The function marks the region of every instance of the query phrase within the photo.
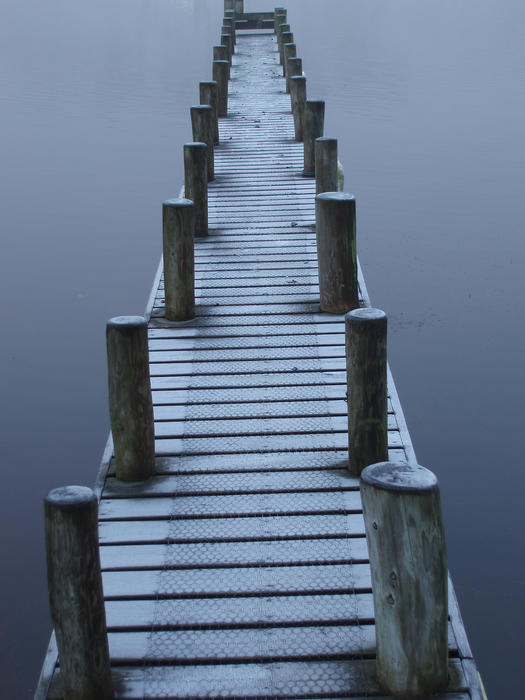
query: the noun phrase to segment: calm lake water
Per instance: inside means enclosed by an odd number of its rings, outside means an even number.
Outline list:
[[[522,698],[523,679],[521,653],[525,617],[523,524],[524,464],[522,441],[525,330],[523,320],[525,229],[525,8],[518,0],[397,0],[287,0],[289,17],[308,80],[309,97],[326,99],[326,135],[337,137],[348,189],[358,198],[358,248],[373,303],[387,311],[390,321],[390,361],[420,463],[436,471],[441,483],[450,565],[470,640],[490,698]],[[4,486],[0,531],[2,553],[1,650],[3,698],[27,698],[33,693],[50,632],[43,543],[42,497],[53,487],[69,483],[93,484],[108,431],[104,333],[106,319],[114,315],[142,313],[160,254],[161,202],[178,194],[182,178],[182,144],[191,139],[189,106],[198,102],[198,81],[211,78],[211,47],[217,43],[223,0],[46,0],[6,0],[0,25],[1,285],[2,466]],[[246,0],[246,10],[274,9],[266,0]]]

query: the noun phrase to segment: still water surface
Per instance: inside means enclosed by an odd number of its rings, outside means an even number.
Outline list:
[[[518,657],[525,619],[523,541],[523,294],[525,157],[525,8],[516,0],[443,0],[439,3],[422,0],[287,0],[289,16],[308,81],[309,97],[327,99],[325,135],[337,136],[348,188],[358,199],[358,248],[373,303],[387,311],[390,321],[390,361],[420,462],[437,473],[442,487],[450,565],[473,649],[491,698],[520,698],[524,682]],[[189,107],[198,101],[198,81],[211,78],[211,47],[217,43],[223,0],[47,0],[6,1],[0,28],[1,275],[1,433],[3,488],[0,531],[2,557],[1,638],[2,698],[24,698],[32,695],[49,634],[42,527],[42,497],[53,487],[69,483],[92,485],[107,433],[104,327],[109,316],[142,313],[160,253],[161,201],[177,194],[182,180],[182,144],[191,139]],[[246,0],[247,10],[274,9],[266,0]]]

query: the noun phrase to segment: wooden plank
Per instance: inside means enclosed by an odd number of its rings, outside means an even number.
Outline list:
[[[363,558],[366,551],[366,544],[363,539],[365,534],[362,514],[335,514],[331,515],[297,516],[269,516],[234,518],[176,519],[102,521],[99,525],[100,545],[150,543],[157,544],[174,542],[179,543],[262,541],[288,539],[293,540],[324,536],[329,537],[347,537],[351,535],[356,538],[352,545],[359,558]]]
[[[222,698],[276,698],[307,697],[313,700],[347,697],[362,700],[372,696],[378,700],[389,700],[383,696],[377,682],[375,659],[342,659],[330,661],[286,662],[239,664],[159,666],[122,666],[113,668],[114,685],[119,689],[119,696],[128,700],[142,700],[146,697],[185,698],[203,698],[215,696],[219,687]],[[471,696],[465,691],[466,681],[459,661],[451,659],[449,663],[449,684],[447,690],[433,695],[434,700],[468,700]],[[61,700],[60,678],[57,672],[49,696],[50,700]],[[361,688],[361,695],[356,695],[356,687]]]

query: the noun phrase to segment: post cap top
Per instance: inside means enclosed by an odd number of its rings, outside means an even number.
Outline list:
[[[211,80],[207,81],[200,81],[199,85],[204,86],[218,86],[218,85],[217,81]]]
[[[121,316],[115,317],[108,319],[107,326],[115,327],[121,329],[121,328],[140,327],[147,326],[147,320],[142,316],[134,316],[130,315],[128,316],[125,315]]]
[[[333,192],[326,192],[316,195],[316,200],[325,201],[344,201],[348,202],[351,201],[355,201],[354,195],[348,193],[335,191]]]
[[[318,137],[314,140],[317,142],[324,142],[322,143],[328,142],[337,144],[337,140],[335,137],[321,136],[322,137]]]
[[[48,493],[44,501],[49,505],[62,510],[76,510],[83,507],[92,505],[98,501],[92,489],[84,486],[66,486],[54,489]]]
[[[418,465],[412,465],[405,462],[381,462],[369,466],[364,469],[361,474],[361,480],[364,484],[388,491],[394,491],[417,494],[418,493],[426,493],[438,489],[438,482],[434,473],[422,466]]]
[[[209,105],[194,105],[190,107],[190,111],[191,110],[209,111],[213,108]]]
[[[194,149],[199,148],[203,148],[207,150],[207,144],[203,142],[188,142],[184,144],[184,148],[190,148]],[[170,201],[172,200],[167,200]]]
[[[290,76],[290,80],[293,81],[306,81],[306,76],[302,75],[304,76]]]
[[[377,321],[385,319],[386,321],[386,313],[382,310],[375,308],[365,307],[363,308],[359,308],[348,312],[345,316],[346,320],[351,323],[368,322]]]
[[[217,59],[213,60],[213,63],[220,64],[225,64],[229,65],[229,61],[220,59],[221,60]]]
[[[173,198],[175,199],[166,200],[163,204],[163,206],[180,208],[187,207],[193,207],[195,203],[191,200],[186,198]]]

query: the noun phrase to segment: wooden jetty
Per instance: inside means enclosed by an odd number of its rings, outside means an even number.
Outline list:
[[[101,565],[112,682],[116,698],[248,697],[282,698],[391,697],[378,679],[372,581],[360,492],[360,479],[348,471],[348,420],[344,314],[320,312],[315,219],[316,179],[303,176],[303,143],[298,142],[273,31],[275,13],[237,14],[236,39],[229,85],[228,116],[219,119],[220,143],[215,147],[214,180],[208,184],[209,234],[195,240],[195,319],[179,322],[165,319],[166,294],[161,264],[146,311],[155,435],[154,475],[140,482],[116,479],[112,441],[108,444],[96,486]],[[451,584],[449,582],[448,681],[436,697],[458,700],[484,697]],[[392,378],[388,373],[388,460],[417,463]],[[35,698],[59,699],[64,696],[56,643],[53,635]],[[360,306],[370,307],[365,283],[359,275]],[[74,697],[113,697],[105,691]]]

